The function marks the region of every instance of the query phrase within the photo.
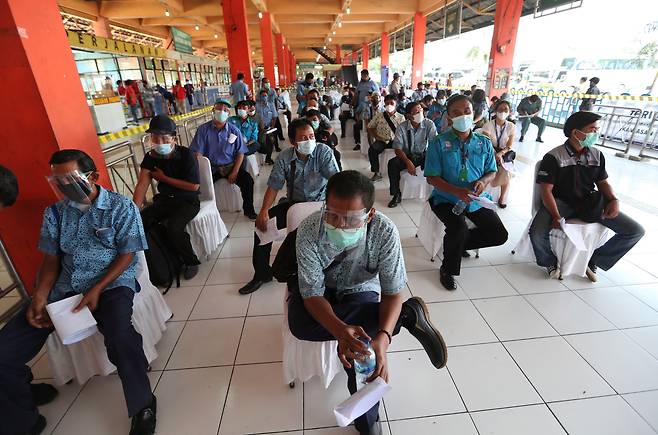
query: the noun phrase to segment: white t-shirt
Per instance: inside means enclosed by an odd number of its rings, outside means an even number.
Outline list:
[[[505,121],[505,124],[501,127],[496,124],[495,120],[490,120],[482,127],[482,131],[487,133],[490,138],[491,138],[494,148],[498,149],[506,147],[508,139],[510,136],[514,135],[515,131],[515,125],[509,121]],[[500,145],[497,143],[500,139]]]

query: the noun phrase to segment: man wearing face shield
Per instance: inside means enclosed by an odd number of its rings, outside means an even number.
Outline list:
[[[416,167],[424,168],[425,164],[425,155],[428,144],[430,140],[437,136],[436,127],[432,121],[424,117],[422,106],[419,102],[411,102],[406,106],[407,118],[396,130],[393,146],[396,156],[388,161],[388,175],[390,182],[390,193],[392,198],[388,205],[389,208],[397,207],[401,202],[401,195],[400,186],[401,172],[406,170],[411,176],[416,176]]]
[[[291,122],[288,132],[292,147],[283,150],[278,156],[268,180],[268,185],[259,214],[256,220],[256,227],[262,231],[266,231],[268,219],[275,218],[278,229],[285,228],[287,211],[294,203],[320,201],[324,200],[327,181],[332,175],[338,172],[338,167],[333,155],[331,148],[324,144],[316,142],[313,128],[310,122],[302,118]],[[254,233],[254,246],[252,260],[254,271],[254,278],[238,291],[242,294],[248,294],[258,290],[263,284],[272,281],[272,273],[269,263],[272,244],[261,245],[258,235]],[[272,208],[278,192],[287,186],[287,201],[280,202]]]
[[[185,230],[188,223],[196,216],[200,209],[199,192],[200,183],[197,157],[187,148],[176,145],[176,123],[165,115],[157,115],[151,121],[147,133],[150,133],[151,150],[146,154],[142,162],[137,185],[132,199],[139,209],[144,205],[145,197],[152,180],[156,180],[158,193],[154,198],[153,203],[141,212],[144,225],[147,229],[157,222],[165,223],[169,240],[185,266],[184,271],[184,278],[189,280],[197,275],[200,263],[192,247],[189,234]]]
[[[199,126],[190,146],[190,150],[209,159],[212,166],[213,178],[215,182],[222,178],[226,178],[232,184],[237,184],[241,191],[243,202],[244,215],[253,220],[257,217],[253,205],[253,179],[242,166],[244,156],[248,151],[239,129],[228,121],[231,104],[221,97],[215,101],[212,120]]]
[[[366,349],[364,342],[370,342],[375,352],[376,368],[367,383],[379,377],[388,382],[391,375],[386,353],[395,335],[404,327],[420,342],[435,367],[440,369],[447,363],[447,350],[439,331],[432,325],[423,300],[416,297],[403,301],[401,290],[405,288],[407,279],[399,234],[394,222],[374,209],[374,185],[367,177],[357,171],[349,170],[334,175],[327,184],[327,199],[324,208],[302,221],[296,233],[297,274],[288,280],[288,319],[290,330],[298,339],[313,341],[338,340],[337,352],[348,376],[348,390],[353,394],[357,389],[357,377],[353,366],[355,358],[361,359]],[[355,428],[363,435],[380,434],[378,403],[355,421]]]
[[[392,148],[397,128],[405,121],[405,117],[396,111],[396,96],[391,94],[384,98],[384,112],[377,112],[368,124],[368,131],[374,142],[369,146],[368,154],[372,173],[373,171],[372,181],[377,181],[382,179],[379,164],[379,155],[386,149]]]
[[[115,365],[122,384],[129,416],[133,418],[130,435],[153,435],[156,423],[156,400],[152,392],[147,372],[148,362],[144,354],[141,335],[134,328],[131,320],[134,294],[139,290],[136,279],[136,262],[135,253],[148,248],[138,209],[128,198],[107,190],[96,184],[99,176],[93,161],[86,153],[78,150],[60,150],[52,155],[50,162],[52,173],[47,179],[60,201],[45,209],[38,248],[44,254],[31,303],[11,319],[0,331],[0,419],[2,434],[37,434],[43,431],[47,423],[36,407],[30,382],[33,376],[25,364],[37,355],[54,329],[45,305],[76,295],[83,295],[75,311],[88,307],[97,321],[99,330],[103,334],[109,360]]]
[[[457,288],[453,277],[460,274],[462,256],[465,251],[500,245],[506,242],[508,235],[506,230],[496,213],[492,210],[483,208],[476,202],[472,200],[471,195],[482,196],[487,185],[493,180],[497,169],[493,146],[489,138],[473,131],[473,106],[470,98],[464,95],[455,95],[448,100],[446,109],[451,128],[430,142],[427,153],[424,174],[434,189],[429,200],[432,210],[445,225],[445,234],[443,244],[443,262],[439,274],[441,284],[449,291]],[[459,203],[467,206],[465,210],[457,212],[455,205]],[[469,219],[477,227],[469,229],[464,218]]]
[[[603,152],[592,146],[599,141],[599,127],[598,122],[601,116],[592,112],[581,111],[573,114],[566,121],[563,130],[567,139],[564,144],[549,151],[543,158],[538,171],[536,182],[540,184],[541,189],[542,205],[533,219],[529,232],[538,266],[545,267],[550,278],[561,278],[557,258],[550,248],[549,233],[553,228],[559,229],[561,219],[577,218],[586,222],[597,222],[615,231],[615,236],[593,252],[586,270],[587,277],[594,283],[597,279],[597,269],[609,270],[644,236],[644,229],[639,224],[619,210],[619,202],[608,180]]]

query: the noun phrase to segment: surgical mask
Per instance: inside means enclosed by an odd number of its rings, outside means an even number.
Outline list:
[[[270,89],[270,83],[265,83],[264,86],[265,89]]]
[[[170,153],[173,149],[173,143],[169,142],[165,143],[155,144],[154,147],[153,147],[156,153],[162,155],[166,155]]]
[[[223,122],[222,123],[226,122],[229,116],[228,112],[227,112],[223,110],[219,110],[214,113],[214,119],[219,122]]]
[[[254,108],[253,110],[249,110],[248,112],[249,116],[254,116],[256,112]]]
[[[311,155],[316,147],[316,140],[314,139],[309,139],[309,140],[297,142],[297,148],[299,152],[305,155]]]
[[[243,109],[238,109],[237,113],[240,118],[246,118],[248,113],[247,114],[247,110]]]
[[[464,133],[470,130],[473,126],[473,114],[463,115],[458,117],[452,118],[452,127],[456,130],[460,132]]]
[[[385,110],[390,113],[392,113],[396,111],[396,106],[393,104],[388,104],[385,106]]]
[[[591,133],[586,133],[585,139],[581,140],[578,140],[581,146],[585,148],[588,148],[597,143],[599,139],[599,133],[597,132],[589,132]]]
[[[422,122],[424,118],[424,116],[423,112],[419,112],[419,113],[413,115],[412,118],[413,121],[418,124]]]
[[[509,116],[509,112],[497,112],[496,115],[499,120],[506,120]]]
[[[320,122],[318,121],[311,121],[312,128],[315,130],[320,126]]]
[[[438,98],[437,103],[441,105],[445,105],[446,101],[446,99],[440,98],[442,99],[439,99]]]
[[[341,251],[357,244],[365,234],[365,226],[355,229],[345,229],[337,228],[325,222],[324,225],[327,238],[334,247]]]

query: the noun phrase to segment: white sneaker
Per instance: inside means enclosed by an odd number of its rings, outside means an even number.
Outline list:
[[[588,266],[586,270],[586,275],[588,279],[592,282],[597,282],[597,267],[595,266],[592,267]]]
[[[560,270],[558,266],[548,266],[550,267],[546,267],[547,272],[549,276],[549,278],[554,279],[561,279],[561,274]]]

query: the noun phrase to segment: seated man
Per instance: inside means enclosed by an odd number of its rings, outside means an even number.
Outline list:
[[[399,125],[405,121],[404,115],[396,112],[396,96],[391,94],[384,97],[384,112],[378,111],[367,125],[369,135],[374,139],[368,151],[368,156],[373,174],[371,181],[377,181],[383,178],[380,172],[379,161],[379,155],[386,149],[392,148],[396,132]]]
[[[139,288],[135,277],[136,259],[134,253],[148,248],[138,209],[128,198],[95,185],[99,177],[94,161],[84,152],[77,150],[62,150],[53,154],[50,160],[52,176],[47,178],[61,200],[45,209],[38,248],[44,255],[31,303],[16,314],[0,332],[0,418],[2,434],[40,434],[46,426],[46,419],[38,412],[30,383],[33,376],[26,364],[37,355],[54,329],[46,310],[47,304],[75,295],[84,295],[75,310],[88,307],[98,322],[98,327],[104,338],[109,360],[116,366],[123,389],[129,415],[132,419],[130,435],[152,435],[156,425],[156,399],[152,392],[147,372],[149,364],[144,354],[141,335],[134,328],[131,320],[134,294]]]
[[[348,376],[348,390],[353,394],[358,389],[353,360],[366,350],[361,339],[370,340],[376,356],[376,369],[368,381],[381,377],[388,383],[390,369],[387,362],[387,351],[395,334],[404,326],[421,343],[435,368],[441,368],[447,363],[447,349],[441,335],[431,323],[426,307],[421,298],[415,297],[403,302],[401,292],[406,287],[407,278],[399,234],[394,222],[374,209],[374,185],[368,178],[357,171],[349,170],[334,175],[327,184],[327,201],[323,211],[316,212],[304,220],[296,233],[297,274],[287,280],[290,295],[288,305],[288,322],[292,334],[302,340],[317,341],[338,340],[337,352]],[[355,421],[355,427],[362,435],[380,434],[378,403]],[[287,251],[287,239],[276,257],[277,265],[281,256],[295,256]]]
[[[295,203],[304,202],[323,201],[325,197],[325,189],[327,181],[332,175],[339,171],[330,148],[322,143],[316,143],[312,126],[309,121],[302,119],[297,119],[290,123],[288,133],[292,146],[281,152],[278,156],[268,180],[268,186],[263,199],[263,203],[256,221],[256,227],[263,231],[267,229],[268,219],[275,218],[279,229],[286,227],[286,217],[288,209]],[[254,233],[254,245],[252,261],[255,273],[253,279],[238,291],[242,294],[249,294],[259,289],[263,283],[272,281],[272,274],[269,263],[272,244],[261,245],[258,235]],[[286,184],[288,200],[272,207],[278,193]]]
[[[542,108],[542,101],[538,95],[532,95],[522,99],[517,107],[517,111],[522,124],[521,135],[518,142],[523,142],[524,137],[528,130],[531,123],[537,125],[538,130],[536,142],[544,143],[541,137],[546,126],[546,121],[538,116]]]
[[[341,161],[341,153],[337,150],[338,140],[337,136],[333,133],[333,129],[331,125],[323,121],[322,121],[320,112],[314,109],[307,109],[305,112],[305,119],[309,121],[313,128],[316,140],[320,143],[327,145],[331,148],[337,163],[339,170],[342,170]]]
[[[407,120],[401,123],[396,130],[393,146],[396,156],[388,161],[388,175],[390,182],[390,193],[392,198],[388,205],[391,208],[397,207],[401,202],[401,193],[400,186],[401,172],[405,170],[411,175],[416,176],[416,166],[425,167],[425,154],[429,141],[437,136],[436,128],[433,122],[428,119],[424,118],[422,107],[419,102],[411,102],[406,106]]]
[[[153,198],[153,204],[142,210],[142,219],[146,229],[159,222],[164,222],[170,242],[184,265],[184,278],[189,280],[197,275],[200,263],[192,247],[189,234],[185,231],[187,224],[196,216],[200,209],[199,192],[199,171],[197,158],[194,153],[187,148],[176,145],[176,123],[165,115],[158,115],[151,120],[147,133],[150,133],[151,150],[145,156],[142,162],[137,185],[132,199],[138,208],[142,207],[152,180],[158,181],[157,189],[159,193]]]
[[[268,164],[273,164],[272,157],[272,152],[274,148],[279,149],[276,137],[276,132],[270,133],[266,133],[270,130],[275,128],[276,122],[278,115],[274,102],[270,99],[267,89],[262,89],[259,93],[258,101],[256,103],[256,112],[260,134],[260,141],[263,154],[266,154],[265,162]]]
[[[253,179],[242,166],[244,156],[248,150],[243,140],[241,131],[234,125],[228,122],[230,103],[224,99],[220,98],[215,101],[212,120],[199,126],[190,146],[190,150],[209,159],[213,169],[213,181],[217,181],[222,178],[227,178],[230,184],[237,184],[241,191],[243,202],[244,215],[253,220],[257,217],[253,205]]]
[[[619,210],[619,203],[608,180],[603,152],[591,146],[598,142],[599,136],[598,120],[602,117],[596,113],[580,111],[573,114],[566,121],[563,130],[567,139],[565,143],[551,150],[544,156],[539,168],[536,182],[540,184],[542,203],[530,226],[529,234],[538,265],[546,268],[551,278],[560,278],[560,272],[557,259],[550,246],[549,233],[552,228],[560,228],[560,219],[577,218],[586,222],[597,222],[611,229],[616,234],[602,246],[594,251],[587,267],[586,275],[594,283],[597,279],[596,273],[598,267],[607,270],[614,266],[644,235],[644,230],[639,224]]]
[[[481,196],[485,188],[493,179],[497,169],[494,150],[489,138],[481,134],[473,132],[473,109],[471,99],[464,95],[455,95],[448,100],[446,109],[451,129],[431,140],[428,148],[424,173],[428,181],[434,188],[429,201],[433,211],[445,226],[445,234],[443,244],[443,261],[440,271],[440,282],[448,290],[456,290],[454,276],[460,274],[462,256],[465,251],[504,244],[509,236],[506,229],[494,211],[481,206],[468,195]],[[469,219],[476,227],[472,229],[468,228],[465,218]]]
[[[236,108],[236,115],[229,118],[229,122],[237,127],[241,131],[243,140],[246,145],[248,150],[246,155],[250,155],[253,154],[259,150],[260,145],[258,141],[259,133],[259,127],[257,122],[248,116],[248,112],[247,110],[249,106],[248,100],[238,101]]]

